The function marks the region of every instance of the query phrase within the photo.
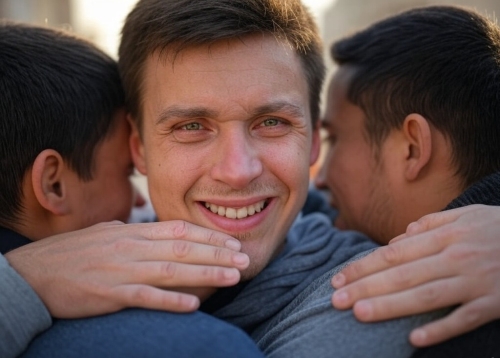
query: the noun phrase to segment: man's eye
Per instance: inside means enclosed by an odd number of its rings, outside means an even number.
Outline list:
[[[194,122],[193,123],[189,123],[184,125],[180,127],[180,129],[185,130],[199,130],[203,129],[203,127],[200,123]]]
[[[262,122],[262,126],[266,126],[268,127],[272,126],[276,126],[280,124],[281,122],[280,120],[272,118],[268,118],[270,119],[267,119]]]

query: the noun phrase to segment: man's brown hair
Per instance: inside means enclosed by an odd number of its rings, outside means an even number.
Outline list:
[[[333,44],[330,52],[337,65],[354,67],[355,72],[349,84],[348,99],[365,111],[367,135],[378,149],[392,129],[400,129],[406,116],[412,113],[420,113],[450,141],[453,153],[453,163],[465,187],[500,169],[500,27],[489,19],[470,9],[446,6],[432,6],[407,11],[376,23],[364,30]]]
[[[240,38],[253,34],[270,34],[292,46],[300,58],[302,67],[308,83],[311,117],[314,123],[318,118],[320,95],[324,74],[321,42],[316,25],[309,12],[299,0],[204,0],[200,1],[186,0],[140,0],[129,14],[122,30],[122,39],[119,50],[119,67],[125,89],[128,108],[141,131],[142,124],[141,107],[144,64],[148,56],[157,51],[164,56],[177,53],[187,47],[214,43],[221,40]]]

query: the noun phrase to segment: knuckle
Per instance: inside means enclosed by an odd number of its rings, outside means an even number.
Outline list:
[[[202,279],[213,278],[214,276],[214,270],[212,267],[206,266],[202,268],[200,272],[200,277],[204,278]]]
[[[422,217],[416,221],[408,225],[408,229],[406,230],[411,229],[415,231],[424,231],[428,229],[431,225],[432,219],[432,217],[428,215]]]
[[[402,258],[403,255],[401,250],[398,245],[390,245],[384,247],[380,249],[381,254],[384,261],[391,265],[401,262]]]
[[[176,310],[180,309],[183,305],[183,295],[177,292],[170,292],[170,294],[166,297],[164,297],[164,304],[169,306],[171,310]]]
[[[412,278],[414,272],[409,268],[404,266],[404,265],[399,267],[395,268],[396,270],[395,274],[393,278],[393,284],[398,287],[411,287],[413,282]]]
[[[161,262],[160,270],[161,276],[167,279],[171,279],[174,278],[177,270],[176,269],[176,264],[172,262],[163,262],[162,264]]]
[[[225,257],[224,252],[225,252],[223,249],[219,248],[215,248],[213,252],[214,254],[214,258],[216,262],[218,262],[223,261]]]
[[[474,246],[470,245],[456,245],[452,245],[447,247],[443,252],[445,259],[451,262],[461,261],[465,261],[476,258],[481,255]]]
[[[436,288],[432,286],[430,287],[426,287],[419,291],[418,295],[418,299],[425,305],[430,306],[437,302],[439,298],[440,294],[440,290],[436,289]]]
[[[113,252],[128,252],[133,249],[138,245],[141,243],[137,241],[128,237],[123,237],[113,241],[111,245],[112,247]]]
[[[174,254],[177,258],[183,258],[187,256],[190,252],[191,246],[188,242],[184,241],[175,241],[173,244],[172,250]]]
[[[147,303],[151,301],[151,296],[150,291],[147,287],[141,286],[136,289],[133,295],[133,301],[137,304],[141,306],[145,306]]]
[[[479,307],[471,306],[464,310],[463,315],[463,324],[471,327],[475,327],[479,326],[482,322],[481,317],[482,319],[481,311]]]
[[[172,223],[173,224],[172,231],[174,238],[179,239],[187,237],[188,230],[187,223],[181,220],[177,220]]]
[[[211,245],[217,245],[219,244],[219,240],[216,233],[212,231],[210,231],[207,239],[207,243]]]

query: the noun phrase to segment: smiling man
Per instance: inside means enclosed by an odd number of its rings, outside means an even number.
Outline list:
[[[307,194],[308,168],[317,159],[319,147],[318,131],[314,128],[309,106],[308,85],[298,57],[289,46],[269,35],[248,35],[241,39],[231,39],[185,49],[176,56],[161,58],[158,50],[149,56],[144,65],[141,136],[136,126],[132,141],[132,149],[137,169],[147,176],[153,205],[160,220],[182,219],[202,226],[229,233],[242,241],[242,251],[251,256],[250,267],[241,273],[243,279],[252,278],[282,249],[285,235],[301,208]]]
[[[411,328],[430,319],[430,315],[400,320],[397,324],[384,322],[368,327],[356,321],[351,313],[331,310],[330,270],[359,253],[376,246],[361,234],[334,229],[328,217],[318,214],[299,215],[308,193],[310,165],[317,159],[319,148],[319,95],[324,73],[320,41],[313,21],[300,1],[209,0],[200,2],[185,0],[141,0],[137,4],[125,21],[119,53],[119,62],[133,128],[131,147],[134,162],[140,172],[147,176],[150,196],[159,220],[164,221],[179,219],[232,235],[241,241],[242,249],[250,258],[250,265],[241,272],[241,282],[233,288],[196,292],[203,297],[210,296],[200,309],[239,326],[249,333],[267,356],[324,356],[335,350],[338,356],[407,356],[413,351],[406,337]]]

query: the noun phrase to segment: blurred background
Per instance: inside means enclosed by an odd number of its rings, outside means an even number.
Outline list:
[[[83,36],[92,41],[112,56],[116,58],[121,29],[124,19],[137,0],[0,0],[0,18],[8,18],[36,24],[68,29]],[[363,27],[386,16],[414,7],[436,4],[452,4],[470,6],[483,13],[495,17],[500,11],[500,0],[359,0],[303,0],[311,10],[318,22],[327,48],[332,41]]]
[[[40,25],[66,29],[74,32],[93,42],[103,50],[116,59],[122,25],[126,16],[138,0],[0,0],[0,18],[7,18]],[[394,14],[413,7],[440,4],[449,4],[468,6],[495,19],[500,12],[500,0],[303,0],[316,18],[323,38],[325,42],[325,58],[330,75],[334,69],[328,56],[329,45],[334,41],[389,15]],[[146,180],[137,175],[134,179],[143,194],[147,197]],[[315,175],[322,158],[311,170],[311,176]]]

